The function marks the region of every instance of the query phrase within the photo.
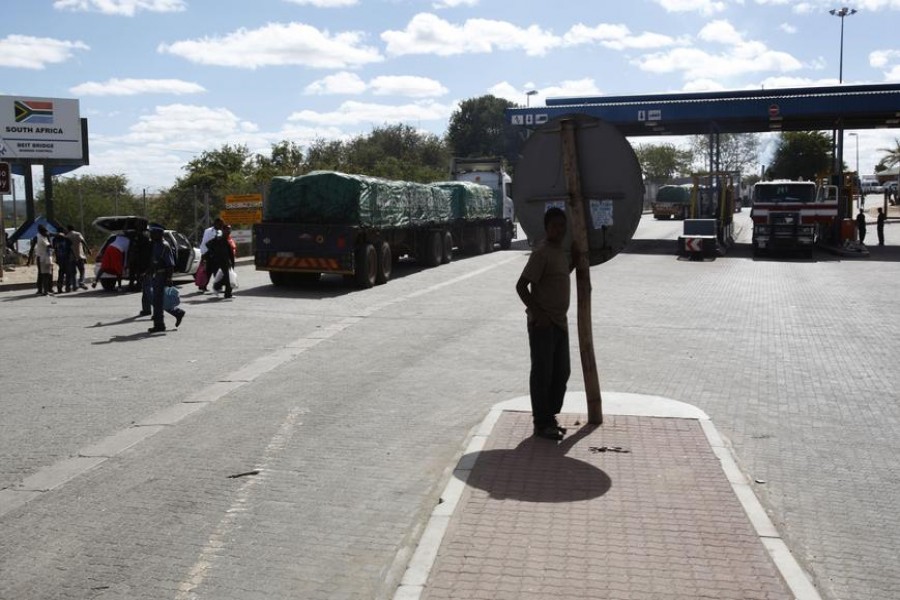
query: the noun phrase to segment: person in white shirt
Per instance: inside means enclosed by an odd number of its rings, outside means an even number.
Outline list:
[[[209,251],[208,245],[211,240],[216,238],[224,225],[224,221],[220,218],[216,218],[213,222],[212,226],[204,230],[199,247],[201,258],[201,265],[206,273],[207,279],[211,279],[213,274],[209,272],[208,257]],[[201,292],[207,291],[207,286],[197,286]]]

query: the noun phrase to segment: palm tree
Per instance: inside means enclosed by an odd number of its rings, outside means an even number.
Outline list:
[[[883,148],[878,150],[881,152],[885,152],[886,154],[880,162],[886,166],[891,167],[900,164],[900,139],[895,139],[895,146],[892,148]]]

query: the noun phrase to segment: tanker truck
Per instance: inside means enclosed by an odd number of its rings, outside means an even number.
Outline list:
[[[263,221],[253,227],[255,269],[269,272],[271,282],[277,286],[296,285],[315,282],[324,274],[340,274],[362,289],[385,283],[390,279],[394,263],[405,255],[430,268],[451,262],[454,247],[476,255],[492,251],[496,240],[494,233],[504,227],[503,208],[489,187],[468,181],[452,181],[423,184],[329,171],[318,171],[297,177],[274,177],[263,210]]]

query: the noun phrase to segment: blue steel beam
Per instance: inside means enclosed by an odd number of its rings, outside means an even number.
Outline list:
[[[551,119],[569,114],[586,114],[610,122],[627,136],[704,134],[714,130],[727,133],[748,132],[847,129],[900,128],[900,84],[879,85],[757,90],[685,94],[549,99],[545,107],[515,108],[506,110],[508,122],[515,126],[536,127]]]

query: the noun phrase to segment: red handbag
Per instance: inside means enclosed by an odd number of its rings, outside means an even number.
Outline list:
[[[194,278],[195,285],[200,288],[204,288],[208,285],[209,279],[208,274],[206,270],[205,263],[201,263],[196,272]]]

